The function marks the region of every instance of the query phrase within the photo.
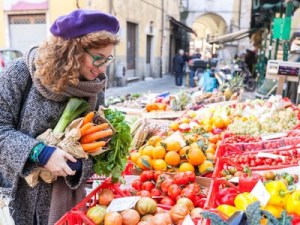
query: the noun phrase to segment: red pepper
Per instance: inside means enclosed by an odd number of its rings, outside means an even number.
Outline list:
[[[287,215],[292,216],[291,224],[294,225],[300,225],[300,216],[295,213],[292,213]]]
[[[238,190],[241,192],[251,192],[252,190],[259,180],[263,180],[261,175],[257,173],[252,173],[249,167],[245,167],[243,173],[240,177],[239,179]]]
[[[225,204],[235,206],[234,201],[234,200],[238,193],[238,190],[235,188],[231,187],[227,187],[222,189],[216,194],[216,202],[217,206],[223,204]]]

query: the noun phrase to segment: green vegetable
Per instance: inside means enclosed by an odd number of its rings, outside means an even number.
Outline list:
[[[59,120],[53,131],[54,134],[58,134],[64,132],[65,128],[75,119],[89,108],[89,104],[85,100],[72,97],[73,98],[70,98],[64,110],[62,115]]]
[[[125,122],[125,117],[123,113],[117,110],[105,109],[104,112],[105,117],[112,125],[116,131],[112,137],[109,143],[109,150],[101,154],[94,157],[94,170],[97,174],[106,176],[107,177],[111,176],[112,182],[116,182],[120,180],[122,173],[126,167],[127,163],[127,159],[129,155],[129,148],[132,141],[132,137],[130,133],[130,127],[126,121]]]
[[[247,224],[250,225],[259,225],[262,218],[266,218],[268,221],[267,220],[267,225],[290,225],[292,217],[287,215],[287,212],[285,211],[282,212],[281,217],[278,221],[272,214],[267,211],[263,210],[260,209],[260,205],[258,201],[255,202],[250,204],[247,208],[245,212],[247,220]],[[200,213],[202,214],[204,218],[206,218],[210,219],[211,225],[231,225],[230,220],[230,218],[227,222],[223,221],[221,217],[217,214],[208,211],[204,211]]]

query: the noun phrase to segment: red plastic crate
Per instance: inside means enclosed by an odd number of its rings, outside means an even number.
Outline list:
[[[88,218],[87,218],[85,214],[81,212],[77,212],[69,211],[71,212],[67,212],[60,220],[55,223],[55,225],[94,225],[94,223]]]
[[[86,213],[87,209],[91,207],[95,206],[98,201],[98,194],[101,190],[105,189],[109,189],[112,190],[115,196],[115,198],[128,196],[120,189],[120,184],[118,183],[112,183],[110,178],[109,178],[105,180],[96,188],[89,194],[79,203],[71,210],[74,211],[79,211],[85,213]]]

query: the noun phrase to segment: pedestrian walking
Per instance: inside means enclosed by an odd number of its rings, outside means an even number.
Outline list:
[[[118,43],[119,22],[115,17],[95,10],[84,10],[80,9],[60,17],[52,24],[50,31],[53,36],[38,47],[30,49],[23,57],[12,62],[0,76],[0,105],[0,196],[2,191],[9,192],[12,199],[9,206],[14,220],[17,225],[52,225],[76,204],[85,197],[85,182],[92,174],[93,163],[91,158],[85,159],[76,159],[71,155],[57,147],[48,146],[35,138],[49,128],[54,128],[58,121],[70,97],[84,98],[89,103],[92,110],[97,109],[98,105],[104,103],[103,91],[106,83],[106,66],[110,64],[114,58],[112,54],[114,46]],[[38,166],[42,166],[58,177],[51,185],[40,180],[35,187],[30,187],[24,178]]]
[[[184,59],[183,54],[184,56],[184,50],[180,49],[176,55],[174,56],[173,61],[173,66],[175,74],[175,85],[178,86],[182,86],[183,82],[183,74],[184,62],[185,64]]]
[[[189,87],[195,87],[195,78],[197,79],[197,80],[201,78],[195,77],[195,76],[195,73],[197,69],[194,64],[194,60],[197,59],[201,59],[201,55],[199,51],[199,49],[197,49],[196,52],[191,51],[190,53],[189,66]]]

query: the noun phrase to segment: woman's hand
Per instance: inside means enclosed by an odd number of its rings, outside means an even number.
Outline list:
[[[73,162],[74,162],[78,161],[70,154],[58,148],[56,148],[56,149],[53,153],[48,161],[44,167],[48,170],[54,175],[57,176],[61,176],[65,177],[69,175],[75,175],[76,171],[72,171],[70,167],[68,166],[66,161],[69,160]]]

